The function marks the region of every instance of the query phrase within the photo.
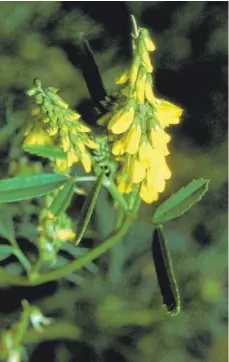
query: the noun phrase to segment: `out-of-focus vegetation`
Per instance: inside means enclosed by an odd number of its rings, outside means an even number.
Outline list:
[[[98,3],[94,4],[49,2],[1,2],[0,10],[0,178],[41,172],[47,168],[40,158],[27,156],[21,149],[23,138],[22,127],[30,118],[30,103],[24,91],[30,88],[34,77],[39,77],[43,84],[50,85],[61,89],[61,94],[73,107],[79,105],[81,112],[90,118],[90,97],[78,65],[79,43],[81,39],[89,40],[94,52],[107,89],[111,92],[115,91],[115,78],[124,68],[130,55],[128,12],[134,13],[141,24],[149,28],[157,45],[155,64],[155,86],[161,96],[173,100],[186,110],[180,128],[171,130],[173,138],[169,163],[173,176],[160,200],[162,200],[193,178],[205,177],[212,180],[209,191],[203,200],[180,219],[166,224],[166,235],[173,260],[181,296],[181,314],[175,317],[165,317],[161,310],[161,300],[150,250],[153,227],[145,222],[136,222],[122,242],[100,259],[101,273],[95,267],[89,274],[80,272],[71,282],[64,280],[35,288],[19,288],[1,285],[0,298],[0,328],[6,328],[18,319],[21,300],[25,298],[39,306],[45,316],[72,321],[83,330],[79,342],[56,341],[48,343],[28,345],[29,361],[54,361],[58,362],[79,361],[107,361],[114,359],[119,361],[176,362],[196,361],[225,362],[227,357],[227,137],[227,8],[224,2],[154,2]],[[42,203],[41,199],[35,201],[25,201],[0,208],[0,217],[7,212],[12,214],[18,243],[29,252],[36,237],[37,217]],[[113,224],[113,214],[107,194],[104,189],[97,203],[94,223],[102,238],[108,234]],[[20,265],[11,257],[1,263],[12,274],[17,274]],[[77,196],[69,211],[69,215],[75,217],[82,202],[82,197]],[[92,247],[94,228],[83,243],[84,247]],[[142,212],[151,212],[152,206],[142,206]]]

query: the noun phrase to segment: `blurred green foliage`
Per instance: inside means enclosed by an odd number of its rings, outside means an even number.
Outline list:
[[[66,280],[59,281],[55,292],[48,296],[39,291],[36,303],[45,315],[72,321],[83,330],[82,340],[74,343],[61,341],[53,346],[48,344],[39,348],[47,360],[59,362],[76,361],[105,361],[115,357],[117,361],[196,362],[200,360],[208,362],[225,362],[227,357],[227,160],[227,140],[225,132],[225,121],[227,106],[222,87],[226,85],[227,69],[225,61],[227,53],[227,25],[226,12],[221,1],[210,6],[207,2],[181,2],[166,12],[167,2],[126,2],[125,7],[136,15],[140,23],[151,27],[157,46],[156,67],[161,71],[174,71],[178,73],[184,66],[195,67],[196,63],[203,61],[217,63],[218,58],[222,65],[220,76],[214,86],[207,91],[209,103],[199,104],[197,97],[186,111],[183,123],[189,122],[194,109],[200,109],[201,117],[193,125],[194,133],[199,134],[198,123],[203,123],[212,137],[200,147],[195,139],[188,137],[184,127],[177,132],[173,130],[174,135],[169,162],[173,175],[172,180],[167,187],[163,199],[193,178],[205,177],[211,179],[210,190],[203,200],[180,219],[167,223],[166,233],[181,294],[181,314],[175,318],[165,317],[161,310],[161,298],[158,288],[150,248],[152,236],[152,226],[143,222],[136,222],[124,240],[99,261],[107,272],[79,273],[70,285]],[[117,54],[120,49],[120,38],[106,34],[104,23],[93,20],[76,5],[72,11],[59,2],[1,2],[0,7],[0,172],[0,178],[39,172],[47,166],[39,159],[25,156],[20,147],[23,139],[21,127],[29,118],[29,103],[24,91],[31,86],[34,77],[42,78],[42,83],[60,88],[62,96],[73,106],[90,97],[80,71],[70,61],[63,45],[67,43],[75,45],[83,38],[95,43],[95,54],[108,91],[115,91],[114,80],[127,63],[125,57],[118,59]],[[30,201],[7,205],[7,209],[14,216],[16,238],[23,243],[25,239],[33,242],[36,237],[36,218],[43,200],[39,200],[36,204]],[[99,235],[108,234],[114,222],[107,192],[103,192],[96,206],[96,215],[94,219]],[[12,303],[12,313],[6,314],[2,301],[1,327],[9,326],[17,318],[19,305]],[[162,31],[155,30],[150,15],[162,11],[167,22]],[[9,272],[17,274],[20,265],[10,259],[6,266]],[[207,22],[209,26],[208,35],[200,39],[201,49],[196,37]],[[32,361],[40,360],[35,345],[28,349]],[[1,298],[12,290],[2,285]],[[55,350],[55,358],[47,357],[49,347]],[[151,212],[151,206],[142,205],[142,212]],[[69,210],[72,217],[76,217],[77,207]],[[193,97],[193,91],[184,90],[189,97]],[[102,11],[103,5],[97,2],[98,10]],[[111,17],[110,22],[119,22]],[[199,82],[196,87],[203,87]]]

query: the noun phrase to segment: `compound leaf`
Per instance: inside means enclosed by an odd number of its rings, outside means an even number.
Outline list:
[[[13,178],[6,179],[0,180],[0,203],[13,202],[36,197],[39,197],[49,192],[50,192],[64,184],[68,179],[68,177],[60,174],[44,174],[25,176],[20,176]]]
[[[170,197],[157,208],[155,213],[153,217],[153,223],[162,223],[176,218],[183,214],[193,206],[196,202],[200,201],[208,189],[208,185],[210,180],[202,179],[197,179],[199,180],[194,180],[174,194]]]

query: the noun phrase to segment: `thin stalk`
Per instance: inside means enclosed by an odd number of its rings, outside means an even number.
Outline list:
[[[100,256],[112,247],[118,242],[119,242],[129,229],[132,223],[132,218],[126,215],[122,224],[119,229],[115,232],[102,243],[80,258],[57,269],[46,274],[40,275],[36,278],[30,280],[24,277],[11,275],[5,272],[3,268],[0,267],[0,279],[5,282],[13,285],[28,286],[40,285],[48,282],[58,280],[75,271],[80,269]]]

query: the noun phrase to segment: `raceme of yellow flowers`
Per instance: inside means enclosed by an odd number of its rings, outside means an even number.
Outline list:
[[[120,165],[116,178],[118,188],[121,193],[130,193],[136,185],[140,184],[140,197],[147,203],[151,203],[158,198],[158,194],[164,191],[165,187],[165,181],[171,177],[171,172],[166,162],[166,157],[169,153],[167,146],[170,140],[170,136],[165,132],[165,128],[170,125],[179,123],[180,117],[183,111],[181,108],[165,100],[156,98],[152,89],[152,81],[151,74],[153,70],[149,54],[155,50],[155,46],[146,29],[138,29],[138,33],[133,39],[133,61],[131,67],[124,72],[116,83],[122,85],[120,92],[120,98],[122,102],[119,107],[115,106],[109,114],[97,121],[100,126],[107,122],[108,131],[117,136],[112,146],[112,153],[116,158]],[[125,101],[123,105],[123,97],[125,97]]]
[[[87,148],[96,149],[99,147],[88,135],[92,130],[80,120],[80,115],[76,112],[68,108],[67,103],[62,100],[57,94],[58,88],[50,87],[44,90],[41,88],[41,84],[39,80],[35,80],[35,87],[28,91],[28,95],[35,96],[35,103],[41,107],[39,107],[34,109],[32,115],[36,116],[39,118],[37,122],[29,125],[25,132],[26,138],[23,145],[35,145],[60,144],[67,156],[67,160],[56,160],[56,163],[60,171],[70,168],[74,163],[81,162],[84,168],[85,172],[90,173],[92,166],[92,158]]]
[[[117,82],[121,87],[119,94],[110,111],[98,119],[98,125],[106,127],[114,161],[119,165],[115,175],[119,191],[123,193],[131,193],[136,187],[140,187],[140,198],[149,204],[158,199],[159,193],[164,191],[166,182],[171,176],[171,172],[166,162],[166,157],[169,153],[168,146],[170,137],[165,130],[169,125],[178,124],[183,111],[181,108],[165,100],[156,97],[152,88],[152,76],[153,68],[149,54],[155,50],[155,46],[146,29],[138,28],[133,36],[133,60],[131,65],[121,76]],[[28,96],[35,96],[35,102],[39,107],[33,111],[33,115],[37,116],[37,121],[29,126],[26,131],[24,145],[38,144],[42,145],[53,144],[60,145],[67,155],[67,160],[59,159],[55,161],[60,172],[80,161],[87,173],[91,172],[92,164],[97,163],[95,155],[91,154],[90,149],[95,150],[100,149],[98,138],[96,142],[89,135],[91,129],[81,120],[81,116],[76,112],[68,108],[68,106],[57,94],[58,89],[51,87],[42,90],[40,80],[35,80],[35,87],[28,91]]]

